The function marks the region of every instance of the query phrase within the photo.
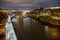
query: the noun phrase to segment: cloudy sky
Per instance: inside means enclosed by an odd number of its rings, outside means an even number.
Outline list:
[[[0,8],[4,8],[11,9],[33,9],[43,7],[47,7],[56,6],[60,6],[60,0],[0,0]]]

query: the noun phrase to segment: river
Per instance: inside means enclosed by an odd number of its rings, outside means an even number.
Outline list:
[[[16,35],[17,35],[17,39],[20,40],[60,40],[60,29],[59,31],[60,28],[52,26],[49,26],[48,24],[48,26],[43,23],[42,23],[37,20],[27,17],[28,18],[15,18],[15,21],[12,21],[15,31]]]

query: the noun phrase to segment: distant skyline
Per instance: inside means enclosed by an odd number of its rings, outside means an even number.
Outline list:
[[[13,9],[18,9],[25,10],[29,10],[38,8],[43,7],[49,7],[56,6],[60,6],[60,0],[0,0],[0,8]]]

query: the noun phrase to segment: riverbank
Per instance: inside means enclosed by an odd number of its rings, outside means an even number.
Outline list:
[[[56,23],[58,23],[56,20],[52,19],[48,20],[48,17],[44,19],[41,17],[37,18],[30,16],[29,15],[30,18],[35,19],[44,24],[46,25],[53,26],[57,27],[55,26],[59,27],[60,25]],[[54,22],[53,23],[53,21],[54,21]]]

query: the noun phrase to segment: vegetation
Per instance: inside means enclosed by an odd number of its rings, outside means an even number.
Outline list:
[[[0,12],[0,19],[6,19],[7,17],[7,15],[2,12]]]
[[[7,14],[3,12],[0,12],[0,25],[2,21],[2,19],[7,19]]]

